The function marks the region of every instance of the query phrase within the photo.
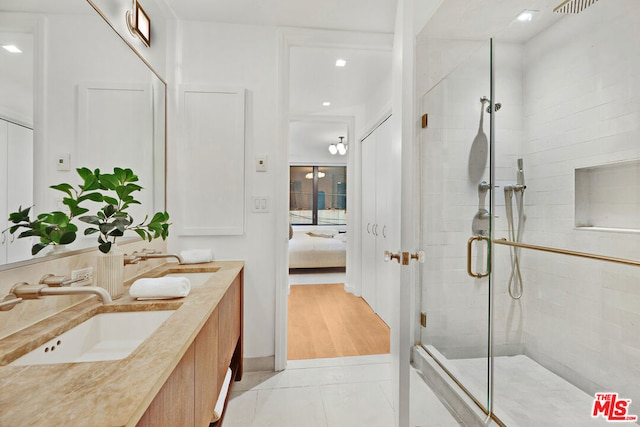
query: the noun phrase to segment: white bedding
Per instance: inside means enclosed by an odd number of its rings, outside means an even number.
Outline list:
[[[318,230],[313,233],[325,235],[332,235],[335,237],[318,237],[310,236],[308,231],[293,231],[293,237],[289,242],[289,268],[313,268],[346,267],[346,234],[335,231],[323,230]]]

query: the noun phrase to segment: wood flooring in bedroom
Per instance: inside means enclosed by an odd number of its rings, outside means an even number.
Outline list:
[[[364,300],[345,291],[343,284],[324,284],[320,285],[292,285],[289,297],[288,342],[288,359],[293,360],[386,354],[390,352],[390,331],[388,326],[375,314]]]

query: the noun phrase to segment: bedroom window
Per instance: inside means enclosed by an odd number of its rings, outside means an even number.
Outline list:
[[[346,166],[290,166],[290,224],[295,225],[346,225]]]

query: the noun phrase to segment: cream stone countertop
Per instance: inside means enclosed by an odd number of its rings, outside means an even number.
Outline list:
[[[158,277],[168,273],[209,272],[217,270],[205,284],[192,288],[188,297],[170,300],[138,301],[127,295],[105,306],[95,297],[0,340],[0,427],[19,427],[37,425],[66,426],[135,426],[153,399],[181,359],[235,278],[243,270],[243,261],[217,261],[206,264],[186,265],[167,263],[147,273],[142,277]],[[98,313],[118,311],[156,310],[177,309],[174,313],[126,359],[111,361],[22,366],[5,366],[11,361],[46,342],[60,333]]]

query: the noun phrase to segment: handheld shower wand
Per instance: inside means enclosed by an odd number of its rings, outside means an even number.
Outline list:
[[[524,190],[526,189],[523,166],[523,159],[519,158],[517,162],[516,185],[504,186],[505,198],[505,206],[508,225],[508,236],[511,241],[520,242],[524,225]],[[519,248],[510,246],[511,272],[508,284],[508,291],[511,298],[516,300],[521,298],[523,293],[523,284],[519,261]],[[513,212],[513,205],[512,203],[514,194],[516,199],[516,207],[518,214],[518,220],[517,227],[514,223]]]

